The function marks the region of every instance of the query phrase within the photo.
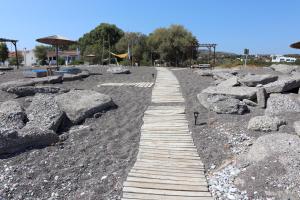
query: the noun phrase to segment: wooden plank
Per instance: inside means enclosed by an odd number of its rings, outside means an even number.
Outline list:
[[[171,155],[178,156],[185,156],[198,157],[199,159],[199,156],[197,152],[196,151],[194,152],[190,152],[174,151],[161,151],[151,150],[141,149],[140,148],[139,153],[144,154],[158,155],[158,156],[162,155],[162,156],[166,155],[167,156],[173,156]]]
[[[204,169],[204,166],[191,165],[185,164],[186,165],[174,164],[157,163],[155,162],[150,163],[148,162],[143,162],[137,161],[135,165],[141,167],[147,167],[156,168],[173,169],[183,169],[181,168],[195,170],[196,168],[196,170],[200,169]]]
[[[159,160],[163,159],[167,159],[167,158],[171,159],[186,160],[200,160],[199,156],[182,155],[170,154],[156,154],[144,153],[140,153],[139,151],[138,158],[155,159]]]
[[[211,196],[212,195],[208,192],[203,192],[185,191],[175,191],[171,190],[155,189],[149,189],[133,187],[125,187],[123,191],[126,192],[138,193],[149,194],[165,195],[182,196],[199,197]]]
[[[192,185],[176,184],[169,184],[155,183],[151,183],[135,182],[127,181],[129,182],[125,182],[124,185],[126,187],[134,187],[141,188],[158,189],[176,190],[185,191],[201,191],[206,192],[208,191],[208,187],[207,186],[199,185]]]
[[[147,178],[139,177],[134,177],[128,176],[126,181],[149,183],[154,183],[171,184],[177,184],[192,185],[200,185],[207,186],[207,182],[204,180],[198,181],[190,180],[186,180],[180,181],[180,182],[176,180],[158,179]]]
[[[189,130],[189,124],[185,115],[185,106],[156,106],[150,105],[144,114],[144,123],[141,129],[141,134],[139,150],[136,163],[130,172],[124,185],[123,199],[156,200],[180,200],[178,199],[191,200],[212,199],[207,187],[207,183],[204,171],[204,166],[200,159],[199,155],[195,146]],[[181,92],[180,86],[175,76],[168,69],[162,68],[157,68],[158,72],[152,94],[152,102],[157,103],[184,103],[184,99]],[[140,82],[139,87],[145,87],[149,84],[145,82]]]
[[[157,163],[164,165],[181,165],[186,166],[184,165],[193,166],[203,166],[203,165],[202,161],[198,160],[193,160],[177,159],[164,159],[158,160],[159,159],[155,160],[155,164],[159,164]],[[153,160],[144,158],[140,158],[136,161],[140,162],[144,162],[153,163]]]
[[[179,172],[180,173],[175,172],[159,171],[143,170],[140,170],[132,169],[130,173],[135,174],[146,174],[157,175],[161,175],[173,177],[183,177],[187,179],[189,178],[187,177],[194,178],[202,178],[206,179],[205,174],[200,172],[196,173],[192,174],[192,173],[187,174]]]
[[[178,148],[174,147],[157,147],[145,146],[141,146],[141,149],[150,150],[154,150],[152,151],[157,150],[168,151],[172,151],[176,152],[177,151],[189,153],[187,152],[193,152],[197,153],[196,149],[194,148],[180,148],[176,147]]]
[[[204,169],[194,169],[178,168],[177,169],[171,168],[159,168],[143,167],[135,166],[131,169],[134,170],[142,170],[153,171],[168,172],[183,173],[187,174],[202,173],[204,174]]]

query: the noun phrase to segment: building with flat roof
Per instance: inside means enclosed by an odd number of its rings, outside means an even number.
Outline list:
[[[77,50],[73,50],[69,51],[59,51],[58,54],[59,57],[64,59],[65,60],[65,64],[67,65],[72,62],[76,60],[79,60],[80,58],[80,52]],[[56,53],[55,51],[51,51],[47,53],[47,55],[48,61],[50,65],[55,65],[56,63]]]
[[[297,59],[293,57],[288,57],[281,55],[271,55],[272,61],[274,63],[279,63],[283,62],[292,63],[296,62]]]

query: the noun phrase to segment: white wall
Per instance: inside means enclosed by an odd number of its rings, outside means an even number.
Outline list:
[[[23,61],[25,66],[33,66],[31,65],[36,64],[37,60],[36,58],[33,50],[29,50],[25,51],[27,52],[23,51],[24,61]]]

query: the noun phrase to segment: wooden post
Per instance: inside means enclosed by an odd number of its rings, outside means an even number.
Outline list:
[[[58,60],[58,45],[56,45],[56,61],[57,69],[59,67]]]
[[[110,44],[110,38],[108,34],[108,38],[109,52],[109,66],[111,63],[111,56],[110,51],[111,53]]]
[[[102,43],[102,52],[101,59],[101,63],[103,66],[104,53],[104,38],[103,36]]]
[[[13,42],[15,49],[16,59],[17,69],[19,69],[19,66],[18,55],[16,42]]]
[[[214,46],[214,68],[216,64],[216,46]]]

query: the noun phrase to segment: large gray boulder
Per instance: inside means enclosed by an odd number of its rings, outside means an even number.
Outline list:
[[[17,152],[22,151],[29,147],[40,147],[47,146],[54,143],[58,141],[59,137],[58,136],[54,131],[50,130],[45,130],[37,128],[29,127],[28,128],[24,128],[20,130],[8,130],[0,129],[0,154],[8,154]]]
[[[300,81],[295,77],[287,77],[265,85],[264,86],[265,89],[268,94],[273,93],[280,93],[289,91],[300,87]]]
[[[90,72],[86,70],[83,70],[80,74],[79,72],[79,76],[83,77],[81,78],[86,78],[90,76]]]
[[[26,116],[26,115],[23,109],[18,102],[14,101],[5,101],[7,102],[3,102],[0,106],[0,129],[5,129],[14,130],[23,128],[25,125],[24,120],[25,122]]]
[[[63,77],[63,81],[70,81],[81,80],[82,78],[83,77],[78,74],[64,74]]]
[[[213,72],[213,78],[219,80],[217,79],[225,80],[229,79],[233,77],[235,77],[234,72],[225,72],[219,71],[221,72],[217,71],[219,72]]]
[[[245,99],[256,99],[256,96],[257,88],[249,87],[227,87],[215,86],[217,87],[211,86],[213,87],[209,87],[203,90],[202,93],[205,93],[215,95],[222,95],[238,99],[242,100]]]
[[[56,100],[61,110],[63,110],[71,121],[72,123],[77,124],[96,113],[100,112],[114,105],[114,104],[111,98],[107,95],[103,94],[90,90],[71,90],[70,92],[59,95],[55,97]]]
[[[211,111],[213,111],[219,114],[244,114],[248,109],[247,105],[243,102],[237,99],[232,98],[222,95],[214,95],[203,93],[201,93],[197,95],[199,102],[207,109]]]
[[[47,93],[52,94],[62,92],[66,92],[70,91],[67,89],[63,89],[58,87],[46,86],[25,86],[23,87],[13,87],[8,89],[7,92],[16,94],[19,97],[32,96],[38,93]]]
[[[276,81],[278,78],[278,76],[266,74],[264,75],[256,75],[248,74],[242,78],[239,79],[239,82],[245,85],[250,87],[254,87],[258,85],[259,84],[263,84],[263,85],[268,83]]]
[[[25,125],[26,115],[23,108],[21,106],[18,102],[14,101],[4,101],[0,106],[0,129],[20,129],[24,127]]]
[[[61,75],[57,75],[55,76],[49,76],[40,78],[36,78],[30,79],[36,84],[53,84],[60,83],[64,80],[63,79]]]
[[[114,74],[130,74],[130,70],[123,67],[109,67],[107,70],[107,72]]]
[[[296,133],[300,136],[300,121],[295,121],[293,125],[294,128]]]
[[[232,77],[226,80],[219,83],[218,86],[221,87],[232,87],[240,85],[240,84],[237,77],[233,76],[235,77]]]
[[[50,130],[57,131],[57,130],[61,123],[63,119],[64,114],[59,107],[55,100],[55,98],[53,95],[43,94],[39,94],[35,96],[34,97],[30,105],[26,110],[27,116],[29,121],[26,125],[27,129],[29,127],[38,127],[43,130]]]
[[[194,72],[201,76],[213,76],[213,74],[212,70],[207,69],[205,70],[197,70]]]
[[[266,158],[274,156],[280,160],[285,166],[290,162],[286,162],[287,159],[292,156],[296,156],[299,157],[300,147],[300,136],[284,133],[276,133],[274,134],[269,134],[259,137],[254,143],[245,157],[247,161],[254,162],[258,162],[263,160]]]
[[[288,65],[282,64],[274,64],[270,66],[270,67],[276,71],[287,74],[291,74],[290,73],[297,70],[298,68],[299,70],[299,66]]]
[[[257,104],[260,106],[258,107],[264,108],[266,107],[267,95],[265,88],[261,87],[258,87],[256,94],[257,98]]]
[[[300,112],[300,107],[299,96],[296,94],[271,94],[267,101],[267,107],[265,111],[265,114],[268,115],[276,115],[292,113],[296,113]]]
[[[270,116],[258,116],[251,118],[248,124],[248,129],[256,131],[277,131],[281,125],[285,125],[286,123],[286,121],[278,117]]]
[[[11,81],[0,84],[0,88],[2,91],[6,91],[10,88],[20,87],[25,86],[31,86],[35,85],[35,82],[31,79],[21,79],[19,80]]]

